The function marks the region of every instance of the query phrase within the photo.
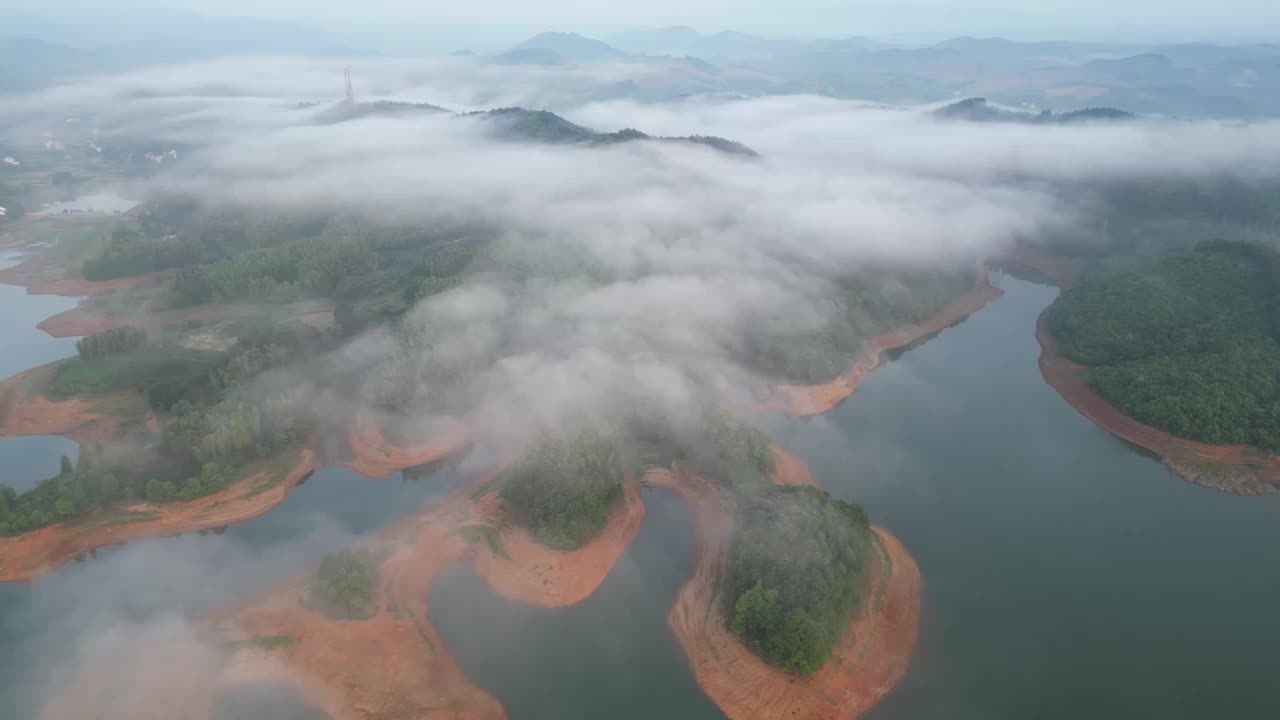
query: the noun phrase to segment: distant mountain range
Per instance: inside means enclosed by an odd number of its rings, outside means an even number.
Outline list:
[[[1209,44],[1143,45],[1128,43],[1022,42],[993,38],[957,38],[927,46],[892,45],[858,37],[815,40],[762,37],[733,32],[706,33],[678,26],[615,35],[610,43],[568,32],[544,32],[496,55],[475,56],[476,61],[510,65],[617,64],[617,71],[562,88],[538,102],[556,106],[595,100],[624,99],[661,102],[692,96],[751,96],[806,93],[895,104],[931,104],[971,97],[989,97],[993,104],[1030,112],[1087,106],[1122,108],[1146,116],[1253,118],[1280,117],[1280,44],[1224,46]],[[279,23],[175,13],[139,26],[101,14],[57,16],[66,29],[6,19],[0,35],[28,32],[52,37],[95,37],[112,45],[100,48],[80,48],[22,37],[0,37],[0,92],[31,90],[95,73],[117,71],[154,63],[192,60],[231,54],[264,53],[334,56],[359,54],[324,34]],[[85,31],[95,23],[104,24],[103,33]],[[627,64],[641,67],[628,73]]]
[[[1091,122],[1109,122],[1131,120],[1136,117],[1131,113],[1114,108],[1100,107],[1086,108],[1058,114],[1048,110],[1037,113],[1033,113],[993,106],[984,98],[969,98],[934,110],[932,114],[938,118],[976,122],[1007,122],[1033,124],[1079,124]]]
[[[575,33],[544,32],[529,39],[497,57],[498,62],[526,62],[531,58],[534,64],[557,64],[561,62],[591,62],[626,59],[629,55],[601,41],[584,37]]]
[[[1062,106],[1123,107],[1144,115],[1255,118],[1280,116],[1280,44],[1229,45],[1187,44],[1158,46],[1118,43],[1018,42],[996,38],[957,38],[926,47],[894,46],[859,37],[821,40],[774,39],[729,32],[707,34],[680,26],[616,35],[612,44],[570,33],[543,33],[497,57],[497,62],[552,64],[626,60],[647,66],[643,80],[597,89],[597,99],[628,97],[646,100],[673,99],[692,92],[751,95],[810,93],[899,104],[932,103],[960,97],[982,96],[1034,114]]]

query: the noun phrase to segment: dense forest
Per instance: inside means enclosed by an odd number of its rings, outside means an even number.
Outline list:
[[[809,487],[769,488],[741,496],[725,577],[724,610],[734,632],[759,655],[787,671],[805,674],[814,672],[825,662],[863,598],[867,557],[870,550],[871,535],[867,513],[860,507],[834,498],[824,491]]]
[[[1213,444],[1247,444],[1280,451],[1280,265],[1275,251],[1255,245],[1220,241],[1203,243],[1193,253],[1151,260],[1113,271],[1092,273],[1055,303],[1049,315],[1049,328],[1066,356],[1090,367],[1089,382],[1099,393],[1132,418],[1182,437]]]
[[[565,439],[544,439],[528,450],[500,476],[501,498],[514,515],[514,519],[529,529],[538,540],[549,547],[561,550],[576,549],[597,535],[604,526],[610,509],[622,491],[623,465],[614,439],[594,431],[586,431]]]
[[[608,432],[594,431],[541,441],[502,477],[502,495],[520,523],[551,548],[574,549],[600,532],[626,472],[638,474],[649,468],[675,466],[720,486],[733,498],[736,511],[733,536],[720,595],[729,627],[758,655],[788,672],[811,673],[824,663],[862,599],[871,536],[866,511],[815,488],[780,488],[769,479],[775,463],[767,436],[730,416],[709,400],[691,418],[664,413],[641,400],[627,404],[629,415]]]

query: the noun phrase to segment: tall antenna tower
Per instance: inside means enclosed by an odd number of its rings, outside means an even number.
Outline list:
[[[345,101],[350,104],[354,104],[355,100],[351,75],[350,67],[346,66],[344,69],[345,87]]]

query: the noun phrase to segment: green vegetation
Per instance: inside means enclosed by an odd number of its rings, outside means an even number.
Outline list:
[[[95,411],[139,420],[153,410],[162,422],[157,443],[145,428],[135,428],[143,436],[123,441],[124,452],[83,447],[77,467],[66,462],[59,474],[20,494],[8,487],[0,487],[0,534],[17,534],[77,516],[111,511],[116,503],[186,501],[216,493],[254,472],[267,473],[250,495],[276,487],[297,461],[294,452],[312,431],[305,387],[292,378],[250,391],[244,386],[268,369],[281,365],[322,341],[306,326],[251,323],[241,326],[242,339],[227,353],[201,352],[166,346],[127,350],[137,342],[138,332],[113,332],[89,338],[80,346],[85,357],[74,357],[56,366],[39,389],[52,397],[89,396],[134,389],[144,394],[94,404]],[[149,443],[153,450],[139,454],[132,443]]]
[[[815,326],[799,326],[791,314],[760,318],[747,329],[740,360],[753,369],[797,383],[812,384],[827,382],[844,372],[866,342],[873,337],[928,318],[965,293],[975,289],[975,272],[967,267],[944,271],[909,270],[881,267],[867,267],[857,272],[838,277],[833,282],[836,292],[825,312],[825,317]]]
[[[1089,383],[1124,413],[1140,421],[1184,438],[1215,444],[1247,444],[1280,451],[1280,347],[1275,339],[1280,328],[1280,261],[1274,251],[1256,246],[1227,242],[1203,243],[1196,252],[1136,264],[1120,270],[1090,275],[1055,304],[1049,316],[1049,327],[1065,356],[1090,366]]]
[[[192,394],[199,390],[206,390],[210,385],[210,371],[221,363],[222,355],[215,353],[205,353],[178,348],[152,348],[96,355],[91,359],[80,357],[69,359],[58,366],[48,390],[49,397],[59,399],[79,395],[100,395],[128,389],[135,389],[147,392],[158,386],[170,386],[183,389],[184,394]]]
[[[308,606],[332,618],[352,620],[368,619],[374,615],[378,562],[370,550],[354,549],[339,552],[324,558],[308,582],[306,600]]]
[[[130,468],[107,462],[98,462],[91,447],[81,447],[78,463],[73,464],[68,457],[63,456],[60,471],[55,477],[40,481],[31,489],[20,494],[9,486],[0,486],[0,535],[15,535],[87,513],[115,502],[146,498],[146,474],[132,472]],[[105,508],[88,519],[105,525],[147,519],[127,510]]]
[[[79,339],[76,343],[76,349],[79,356],[83,359],[90,360],[114,354],[133,352],[139,350],[146,344],[147,338],[146,332],[139,328],[125,326]]]
[[[864,596],[866,562],[871,552],[869,520],[863,508],[837,499],[814,487],[771,488],[741,496],[725,578],[723,598],[732,629],[753,651],[786,671],[810,674],[825,662]]]
[[[599,432],[585,431],[567,440],[547,439],[538,443],[502,474],[500,494],[516,519],[542,543],[557,550],[572,550],[581,546],[599,533],[604,526],[611,506],[622,490],[623,466],[615,442]]]

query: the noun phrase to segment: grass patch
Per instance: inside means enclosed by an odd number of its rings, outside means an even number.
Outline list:
[[[219,353],[205,353],[183,349],[162,348],[110,355],[92,359],[72,358],[58,365],[48,389],[49,398],[63,399],[79,395],[100,395],[126,389],[144,390],[162,382],[173,384],[194,384],[207,383],[209,374],[223,356]]]
[[[504,559],[510,559],[501,541],[501,530],[496,526],[489,524],[474,524],[461,527],[458,531],[462,538],[471,544],[486,543],[491,553]]]
[[[157,511],[139,511],[116,507],[106,507],[93,512],[83,518],[78,526],[85,529],[151,521],[161,518],[161,513]]]
[[[369,550],[355,549],[338,552],[325,558],[311,577],[308,583],[306,601],[308,607],[336,619],[362,620],[371,618],[375,612],[375,600],[379,561]]]

